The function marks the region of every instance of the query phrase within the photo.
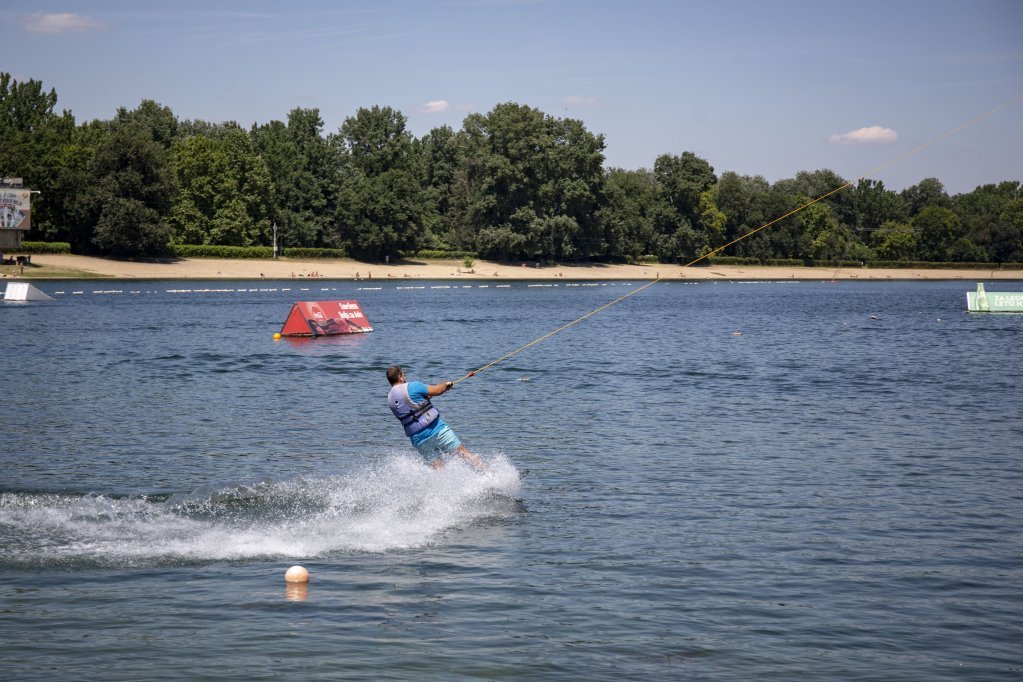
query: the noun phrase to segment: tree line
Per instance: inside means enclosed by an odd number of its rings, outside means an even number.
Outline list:
[[[71,111],[56,112],[57,94],[36,80],[22,82],[0,72],[0,175],[18,177],[42,194],[33,203],[32,240],[69,242],[73,252],[129,257],[161,256],[173,244],[271,246],[276,224],[278,243],[286,247],[335,248],[361,259],[377,260],[423,250],[465,251],[496,260],[572,260],[689,262],[848,182],[830,170],[805,171],[772,184],[760,176],[720,173],[693,152],[658,155],[650,169],[605,168],[604,136],[589,132],[580,120],[555,117],[523,104],[506,103],[466,116],[459,131],[442,125],[418,139],[407,129],[405,116],[390,107],[361,108],[328,135],[318,109],[295,108],[286,119],[244,128],[236,123],[178,119],[170,108],[145,99],[134,109],[120,108],[112,119],[77,123]],[[797,259],[806,262],[860,261],[1023,262],[1023,183],[1009,180],[950,197],[938,179],[928,178],[898,193],[866,178],[728,248],[723,255],[766,260]]]

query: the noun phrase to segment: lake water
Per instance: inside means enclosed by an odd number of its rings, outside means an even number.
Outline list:
[[[200,282],[104,281],[35,283],[56,302],[0,305],[3,382],[0,404],[0,661],[3,679],[356,679],[1017,680],[1023,677],[1023,316],[965,314],[966,282],[659,283],[469,379],[435,402],[465,444],[492,464],[483,478],[457,465],[434,472],[419,462],[385,405],[387,365],[401,363],[409,376],[434,383],[456,378],[644,284],[384,282]],[[363,336],[273,341],[294,300],[358,299],[377,331]],[[298,562],[312,574],[307,589],[286,588],[283,572]]]

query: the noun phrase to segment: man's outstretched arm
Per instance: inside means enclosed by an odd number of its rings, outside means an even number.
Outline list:
[[[435,397],[444,393],[453,386],[453,382],[445,382],[429,385],[427,395],[430,397]]]

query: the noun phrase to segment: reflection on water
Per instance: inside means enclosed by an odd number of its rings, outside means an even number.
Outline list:
[[[309,592],[309,587],[308,583],[287,583],[285,590],[285,600],[292,601],[303,602],[307,600]]]
[[[355,353],[365,344],[371,342],[367,334],[341,335],[313,337],[283,337],[279,339],[274,339],[273,343],[286,345],[288,349],[296,353],[316,357],[341,353]]]

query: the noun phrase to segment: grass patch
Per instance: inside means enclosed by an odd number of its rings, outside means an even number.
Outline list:
[[[25,265],[22,272],[22,267],[17,265],[0,265],[0,280],[21,279],[27,280],[36,279],[112,279],[108,276],[89,271],[45,265]]]

